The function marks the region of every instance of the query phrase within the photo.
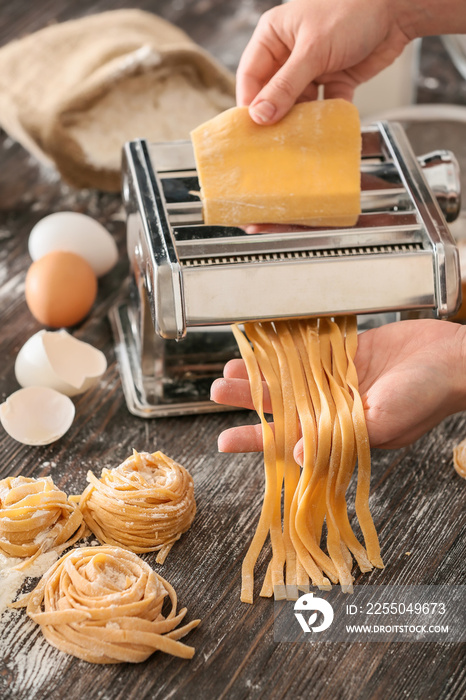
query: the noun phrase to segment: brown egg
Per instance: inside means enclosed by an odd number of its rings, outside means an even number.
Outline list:
[[[89,312],[95,300],[97,292],[97,279],[89,263],[80,256],[74,253],[63,251],[53,251],[40,258],[31,265],[26,275],[25,288],[26,301],[30,311],[37,320],[47,326],[54,328],[67,327],[72,326],[81,321]]]

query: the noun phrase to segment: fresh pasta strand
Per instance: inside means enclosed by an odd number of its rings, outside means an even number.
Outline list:
[[[163,564],[172,546],[191,525],[196,511],[193,480],[187,470],[159,451],[152,454],[133,451],[133,455],[116,468],[102,470],[101,478],[97,479],[92,472],[88,472],[89,485],[77,500],[85,522],[101,543],[124,547],[136,553],[158,551],[156,563]]]
[[[327,378],[329,391],[335,406],[329,476],[327,484],[326,499],[328,537],[327,542],[330,555],[338,569],[340,583],[344,592],[351,592],[353,579],[351,572],[352,560],[345,539],[351,539],[345,529],[345,523],[339,516],[336,490],[339,474],[346,471],[351,475],[354,468],[354,435],[351,414],[345,394],[345,389],[338,380],[342,376],[338,371],[338,360],[334,352],[331,365],[329,353],[322,357],[323,369]],[[321,325],[323,334],[328,344],[330,342],[327,331],[326,319],[321,319]],[[343,495],[343,501],[346,508],[346,502]]]
[[[350,415],[348,416],[342,402],[341,413],[345,415],[346,422],[352,433],[351,439],[354,453],[353,460],[348,454],[347,459],[342,460],[334,488],[333,497],[340,530],[345,545],[355,557],[362,572],[367,572],[373,568],[366,551],[356,538],[349,521],[345,495],[356,465],[357,453],[356,439],[352,422],[353,400],[349,393],[347,387],[339,393],[345,398]],[[346,377],[347,366],[345,342],[345,333],[346,323],[343,318],[341,328],[334,322],[324,319],[328,324],[333,352],[335,368],[343,384],[343,377]]]
[[[246,339],[237,326],[233,326],[232,328],[242,356],[245,362],[250,382],[253,404],[261,422],[263,434],[263,440],[265,475],[265,491],[262,509],[256,531],[242,564],[242,578],[241,601],[251,603],[253,602],[254,568],[258,557],[268,535],[273,517],[274,505],[274,493],[276,485],[276,458],[275,441],[272,429],[266,420],[263,408],[263,393],[261,376],[257,362],[251,347]]]
[[[287,598],[296,598],[298,588],[306,591],[309,579],[320,588],[330,588],[330,582],[339,582],[345,592],[351,592],[353,555],[362,572],[371,570],[372,566],[383,567],[378,539],[369,509],[370,451],[354,361],[357,345],[357,330],[355,317],[334,320],[324,318],[293,321],[247,323],[244,328],[250,343],[236,325],[233,330],[247,368],[253,402],[262,424],[266,481],[264,502],[258,527],[243,565],[242,601],[253,602],[254,565],[269,533],[272,541],[272,555],[260,595],[283,597],[282,575],[283,551],[277,542],[279,504],[282,497],[282,527],[285,556]],[[346,492],[358,461],[356,511],[367,549],[359,541],[353,531],[348,516]],[[268,385],[274,416],[274,432],[266,421],[263,409],[262,378]],[[293,451],[298,435],[298,422],[303,436],[304,457],[302,470],[294,461]],[[326,524],[327,553],[323,551],[321,542]]]
[[[319,354],[322,358],[322,365],[312,366],[305,347],[305,334],[301,325],[297,324],[298,328],[294,332],[294,338],[299,350],[301,360],[304,366],[308,383],[316,384],[318,391],[316,398],[320,407],[319,424],[319,445],[324,447],[319,458],[327,468],[326,473],[326,478],[321,480],[318,486],[318,491],[314,497],[320,504],[319,523],[327,516],[327,547],[330,558],[335,566],[337,578],[344,587],[352,583],[352,578],[342,551],[340,534],[335,522],[331,499],[329,495],[331,492],[336,470],[342,454],[342,432],[334,400],[326,380],[325,369],[325,355],[322,351],[320,340],[318,339],[318,346]],[[333,430],[329,429],[329,423],[333,425]],[[303,435],[306,430],[303,425]],[[305,502],[302,507],[306,508]]]
[[[181,627],[179,625],[187,612],[186,607],[177,612],[177,596],[172,586],[134,553],[118,547],[99,546],[76,549],[68,552],[48,570],[34,590],[9,607],[25,607],[30,618],[39,625],[47,641],[60,650],[89,662],[101,664],[110,664],[122,662],[142,662],[157,650],[182,658],[192,658],[195,649],[177,641],[199,624],[200,620],[195,620]],[[167,595],[171,604],[170,612],[165,617],[161,612]]]
[[[311,457],[313,461],[310,477],[300,500],[296,514],[296,528],[300,538],[316,563],[334,583],[338,580],[335,567],[331,560],[320,547],[321,512],[323,521],[323,508],[319,499],[315,500],[316,508],[311,502],[314,488],[320,489],[320,481],[325,480],[328,467],[328,454],[322,440],[317,439],[317,451],[312,450]],[[290,369],[291,379],[295,395],[295,399],[303,433],[307,433],[310,420],[310,407],[307,400],[310,395],[305,390],[306,386],[305,373],[301,364],[297,347],[297,341],[287,324],[277,322],[276,327],[285,349],[285,353]],[[323,580],[318,584],[323,587],[328,587],[328,581]],[[300,505],[303,500],[305,505]],[[308,459],[306,453],[304,459]]]
[[[59,555],[88,532],[81,513],[74,503],[70,501],[65,493],[57,488],[50,477],[32,478],[19,476],[17,477],[8,477],[0,481],[0,551],[8,556],[21,558],[25,561],[11,568],[20,571],[27,570],[40,555],[53,550]]]
[[[284,578],[284,569],[287,553],[281,523],[281,493],[285,467],[285,451],[286,447],[283,441],[283,436],[280,434],[275,436],[275,455],[276,465],[274,502],[270,530],[270,536],[272,548],[272,559],[266,573],[260,595],[264,597],[271,597],[273,590],[278,600],[286,597]],[[283,399],[280,382],[278,377],[279,368],[274,356],[267,352],[268,340],[261,327],[257,324],[251,327],[246,325],[248,336],[253,343],[253,347],[259,364],[269,387],[273,413],[279,417],[283,416]]]
[[[271,324],[265,324],[264,329],[271,346],[271,355],[276,356],[277,374],[281,383],[283,406],[283,429],[275,433],[275,439],[281,439],[284,445],[284,458],[283,505],[283,533],[286,555],[286,589],[287,597],[294,599],[298,597],[298,559],[290,525],[290,515],[294,495],[299,479],[299,469],[293,457],[294,445],[299,435],[299,420],[293,394],[293,390],[290,378],[289,370],[286,360],[283,346],[276,333],[272,332]]]
[[[358,476],[356,498],[356,512],[363,534],[369,559],[373,566],[380,568],[385,568],[380,554],[380,545],[369,508],[369,500],[371,465],[370,448],[363,406],[358,387],[358,379],[354,361],[357,348],[357,325],[355,317],[349,317],[346,321],[347,328],[346,343],[348,362],[348,370],[347,377],[348,385],[353,395],[353,421],[357,446],[358,462]]]
[[[294,495],[290,517],[290,528],[294,545],[296,549],[298,558],[298,570],[304,570],[311,579],[312,584],[322,589],[330,588],[330,581],[324,577],[321,570],[317,565],[299,536],[298,529],[309,534],[309,528],[314,529],[314,518],[310,518],[308,513],[303,519],[297,515],[300,502],[306,490],[312,475],[317,452],[317,437],[320,414],[320,402],[315,381],[310,370],[309,361],[303,367],[306,380],[300,382],[298,377],[297,390],[303,392],[302,403],[302,409],[300,414],[301,424],[301,429],[305,446],[305,458],[297,489]],[[298,580],[298,587],[307,591],[308,586],[302,586]],[[302,349],[298,346],[300,354]]]

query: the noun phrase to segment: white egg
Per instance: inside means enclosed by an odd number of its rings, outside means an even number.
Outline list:
[[[22,387],[35,386],[46,386],[69,396],[73,396],[83,393],[96,384],[105,372],[107,365],[106,357],[101,351],[89,344],[75,338],[64,330],[53,332],[41,330],[30,338],[23,346],[17,356],[15,364],[15,374],[18,382]]]
[[[118,259],[118,249],[112,236],[100,223],[88,216],[77,212],[56,212],[40,220],[33,228],[30,234],[28,244],[29,253],[33,261],[37,260],[50,252],[58,250],[72,252],[79,255],[87,260],[93,269],[97,277],[103,276],[113,268]]]
[[[18,390],[8,397],[5,402],[0,405],[0,421],[8,434],[17,441],[29,445],[44,445],[52,443],[64,435],[70,427],[73,421],[75,413],[75,407],[70,398],[54,390],[47,387],[34,386]]]

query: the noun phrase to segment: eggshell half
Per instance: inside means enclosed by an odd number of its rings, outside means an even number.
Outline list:
[[[97,277],[103,276],[113,268],[118,259],[118,251],[116,243],[110,233],[97,221],[86,215],[75,212],[56,212],[40,220],[33,228],[30,234],[28,244],[29,254],[34,262],[51,251],[66,251],[75,253],[86,259],[93,269]]]
[[[18,382],[22,387],[35,386],[46,386],[69,396],[74,396],[85,392],[99,381],[106,369],[107,363],[105,356],[101,351],[89,344],[77,339],[63,329],[55,332],[41,330],[30,338],[23,346],[17,356],[15,364],[15,374]]]
[[[17,441],[27,445],[44,445],[52,443],[64,435],[70,427],[73,421],[75,413],[75,407],[70,398],[48,387],[33,386],[18,390],[8,397],[5,402],[0,405],[0,421],[7,433]]]

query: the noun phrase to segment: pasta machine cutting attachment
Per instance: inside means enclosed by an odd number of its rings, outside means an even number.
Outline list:
[[[225,361],[237,353],[228,323],[325,315],[424,312],[443,319],[458,310],[461,294],[458,253],[446,222],[454,220],[460,209],[459,169],[453,154],[440,150],[417,159],[400,124],[381,122],[362,129],[361,194],[362,213],[356,226],[342,229],[314,229],[264,226],[260,233],[249,234],[235,227],[211,227],[204,225],[194,155],[190,141],[153,144],[141,139],[125,144],[123,160],[123,198],[127,216],[127,242],[132,275],[126,301],[113,308],[110,315],[125,395],[130,412],[145,417],[223,410],[208,400],[211,380],[220,375]]]

